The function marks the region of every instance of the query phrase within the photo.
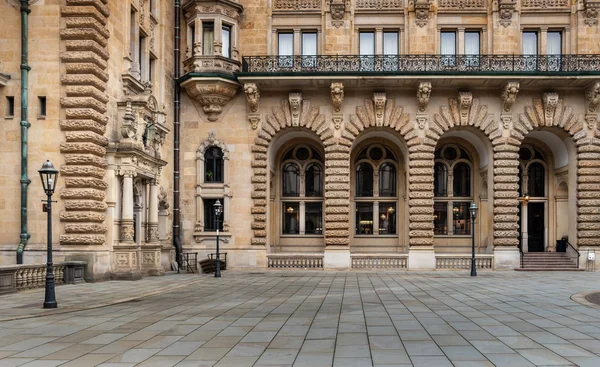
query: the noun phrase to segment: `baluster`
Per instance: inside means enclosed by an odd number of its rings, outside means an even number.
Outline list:
[[[17,290],[19,290],[23,289],[23,269],[18,269],[16,273],[16,286]]]

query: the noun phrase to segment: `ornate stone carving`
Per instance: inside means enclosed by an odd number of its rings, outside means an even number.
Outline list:
[[[278,10],[316,10],[320,9],[321,5],[321,0],[274,0],[274,8]]]
[[[546,9],[547,8],[565,8],[569,6],[569,0],[522,0],[522,7],[525,8],[538,8],[536,9],[542,8]]]
[[[135,230],[133,222],[125,222],[121,223],[121,241],[125,241],[129,242],[134,241]]]
[[[454,10],[459,9],[461,10],[468,9],[486,8],[487,2],[484,0],[439,0],[438,3],[440,9],[450,9]]]
[[[192,77],[181,84],[181,85],[191,97],[195,99],[203,108],[208,120],[212,122],[217,121],[223,108],[235,95],[239,86],[235,82],[223,79],[213,80],[204,80],[201,78]]]
[[[341,112],[342,105],[344,97],[344,87],[342,83],[340,82],[335,82],[330,85],[331,91],[331,96],[334,109],[334,112],[338,113]]]
[[[543,100],[542,98],[544,109],[544,114],[545,126],[553,126],[553,121],[559,99],[558,93],[554,92],[547,92],[543,94]]]
[[[430,4],[429,0],[413,0],[413,6],[415,14],[415,20],[416,24],[420,27],[424,27],[428,23],[430,8]]]
[[[260,114],[256,113],[249,113],[248,116],[248,121],[250,122],[252,129],[256,130],[261,120]]]
[[[460,91],[458,101],[459,106],[460,116],[461,125],[467,125],[468,120],[469,118],[469,114],[473,100],[473,97],[471,91]]]
[[[376,10],[385,9],[387,10],[392,9],[400,9],[404,7],[404,0],[356,0],[356,9],[378,9]]]
[[[586,114],[585,117],[586,123],[588,130],[592,130],[595,128],[597,121],[597,114]]]
[[[375,92],[373,96],[373,100],[375,109],[375,113],[376,125],[379,126],[383,126],[384,117],[386,100],[387,100],[386,93],[384,92]]]
[[[330,11],[332,20],[332,24],[337,28],[343,25],[346,8],[346,0],[330,0]]]
[[[331,92],[331,96],[333,107],[334,112],[332,116],[332,120],[334,124],[335,129],[340,129],[341,125],[343,121],[342,107],[344,96],[344,88],[342,82],[335,82],[330,85]]]
[[[145,265],[150,264],[154,264],[155,262],[155,256],[154,252],[148,252],[144,251],[142,254],[142,264]]]
[[[159,240],[159,235],[158,226],[156,225],[149,225],[147,231],[147,242],[158,242]]]
[[[291,122],[292,126],[300,126],[300,117],[302,101],[302,93],[297,92],[289,93],[289,101],[291,116]]]
[[[587,104],[588,104],[588,112],[596,112],[596,109],[600,103],[600,82],[596,82],[586,90],[585,96]]]
[[[512,116],[508,115],[501,115],[501,119],[502,123],[504,129],[509,129],[512,121]]]
[[[520,85],[519,82],[509,82],[505,84],[505,85],[502,91],[502,96],[501,94],[504,112],[510,112],[511,109],[516,100],[517,94],[518,94]]]
[[[584,23],[589,26],[593,26],[598,24],[598,16],[600,8],[600,1],[596,0],[584,0]]]
[[[417,97],[419,109],[420,112],[425,112],[426,109],[428,104],[432,88],[432,86],[430,82],[421,82],[419,85],[417,93]]]
[[[260,95],[257,85],[254,83],[247,83],[245,84],[244,85],[244,92],[245,92],[248,105],[251,112],[258,112],[259,105]]]
[[[168,195],[164,187],[160,186],[160,188],[158,196],[158,204],[159,210],[167,210],[170,206],[168,199]]]
[[[425,129],[427,121],[427,116],[424,114],[420,114],[418,113],[416,117],[417,122],[420,129]]]
[[[500,24],[504,27],[508,27],[512,22],[512,17],[516,7],[516,0],[498,0],[498,4],[499,18]]]

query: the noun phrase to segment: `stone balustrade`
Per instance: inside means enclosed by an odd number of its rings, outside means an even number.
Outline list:
[[[439,0],[438,4],[440,9],[451,9],[455,10],[470,9],[481,9],[486,8],[487,2],[483,0]]]
[[[522,7],[525,8],[545,9],[550,8],[565,8],[569,7],[569,0],[522,0]]]
[[[449,270],[470,269],[471,265],[471,255],[466,255],[459,254],[455,255],[436,255],[436,270]],[[487,269],[489,270],[493,270],[493,255],[476,255],[476,269],[481,270]]]
[[[0,294],[5,294],[28,289],[40,288],[45,286],[46,268],[46,264],[26,264],[18,265],[4,266],[0,267]],[[53,270],[55,278],[55,285],[72,284],[84,282],[84,270],[87,263],[83,261],[71,261],[69,262],[62,262],[53,264]]]
[[[359,9],[400,9],[404,7],[404,0],[357,0],[356,4],[356,8]]]
[[[323,269],[323,254],[280,254],[267,254],[269,268],[294,268],[317,269]]]
[[[407,263],[408,255],[394,255],[390,254],[380,255],[374,254],[376,255],[351,255],[352,262],[351,265],[353,269],[407,269]]]

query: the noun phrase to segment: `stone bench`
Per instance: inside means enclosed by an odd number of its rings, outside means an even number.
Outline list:
[[[45,287],[46,264],[24,264],[18,265],[0,266],[0,295],[4,294],[13,293],[21,290],[30,289]],[[55,285],[70,284],[75,284],[85,282],[84,277],[85,268],[88,262],[82,261],[68,261],[53,264],[53,270],[55,277]]]

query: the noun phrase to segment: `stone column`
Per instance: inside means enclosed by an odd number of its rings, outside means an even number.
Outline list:
[[[133,186],[133,181],[134,173],[130,172],[126,172],[123,176],[123,198],[122,203],[121,226],[121,234],[120,238],[122,242],[134,244],[134,209]]]
[[[147,224],[148,228],[147,239],[148,242],[153,243],[158,242],[159,238],[158,233],[158,187],[157,182],[153,180],[150,184],[149,197],[149,204],[148,202],[149,210],[149,214]]]

